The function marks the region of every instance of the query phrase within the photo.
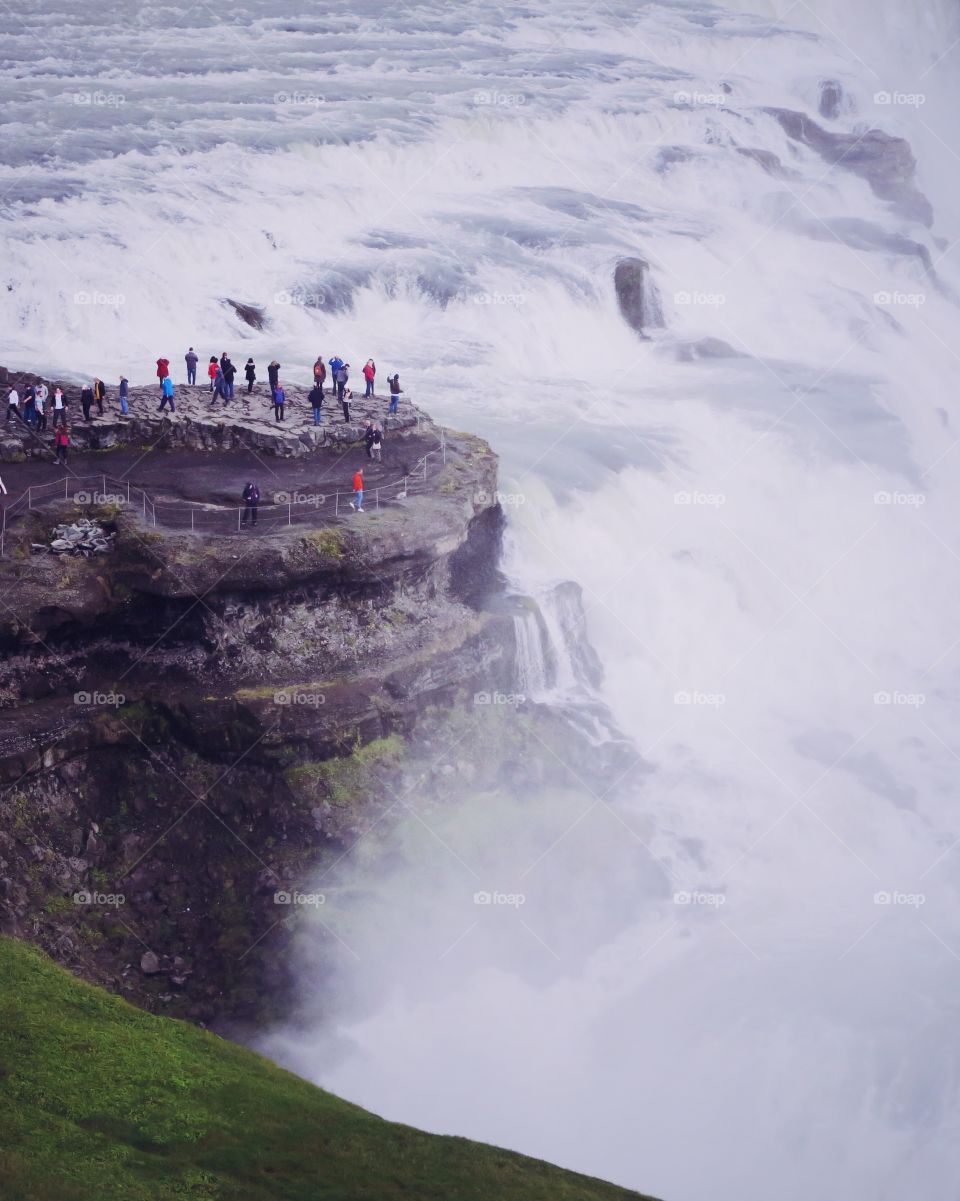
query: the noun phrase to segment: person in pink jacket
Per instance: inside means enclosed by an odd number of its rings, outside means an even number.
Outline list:
[[[365,398],[371,398],[374,394],[374,385],[376,373],[375,363],[372,359],[368,359],[363,369],[363,373],[366,383]]]

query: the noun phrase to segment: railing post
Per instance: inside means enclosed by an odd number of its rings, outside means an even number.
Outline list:
[[[195,527],[194,520],[194,512],[195,512],[193,508],[191,508],[191,531],[193,532]]]
[[[142,491],[143,513],[144,520],[146,520],[146,495],[145,491]]]
[[[67,500],[69,499],[69,476],[64,476],[64,499]]]
[[[288,501],[288,526],[292,525],[292,503]]]
[[[379,508],[379,487],[375,491],[375,509],[378,510]]]
[[[241,510],[238,505],[237,516],[237,529],[239,533],[241,526]]]
[[[339,516],[338,515],[338,511],[339,493],[335,493],[335,517]]]
[[[128,479],[127,486],[127,502],[129,506],[131,495],[131,485]]]
[[[32,508],[32,487],[28,487],[28,510]]]
[[[446,460],[445,449],[445,432],[442,426],[441,429],[441,446],[442,460],[445,465]]]
[[[106,488],[106,479],[105,474],[102,477],[102,481],[101,496],[105,497],[107,489]]]

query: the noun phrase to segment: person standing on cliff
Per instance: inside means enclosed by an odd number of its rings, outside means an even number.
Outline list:
[[[372,459],[372,454],[371,450],[373,443],[373,421],[368,419],[365,423],[364,432],[364,439],[367,457]]]
[[[15,387],[11,387],[8,394],[8,401],[6,419],[7,423],[11,418],[19,417],[19,393]]]
[[[36,408],[35,397],[36,391],[34,385],[28,384],[24,391],[24,397],[23,420],[29,426],[34,425],[36,416]]]
[[[283,387],[278,385],[273,394],[273,401],[275,417],[275,422],[282,422],[285,418],[284,412],[285,402],[285,393]]]
[[[329,356],[328,363],[329,371],[331,382],[331,389],[335,394],[337,385],[337,375],[339,371],[343,366],[345,362],[337,355]]]
[[[169,360],[162,357],[157,359],[157,377],[162,389],[163,381],[169,374]]]
[[[279,385],[279,377],[280,365],[277,360],[272,360],[268,366],[268,377],[271,394],[271,400],[272,402],[274,392]]]
[[[37,432],[46,432],[47,426],[47,406],[48,390],[45,384],[41,382],[36,389],[35,398],[35,406],[37,425]]]
[[[59,386],[54,389],[53,410],[54,428],[60,423],[65,427],[66,425],[66,402],[62,390]]]
[[[324,396],[321,383],[316,383],[310,392],[308,398],[313,411],[313,416],[314,426],[321,426],[321,413]]]
[[[257,524],[258,507],[260,500],[260,491],[256,483],[248,482],[243,491],[242,496],[245,506],[242,518],[242,525],[246,525],[249,517],[254,528]]]
[[[163,411],[169,401],[171,413],[176,413],[176,408],[174,394],[174,385],[171,377],[167,375],[162,382],[163,386],[162,396],[159,411]]]
[[[337,371],[335,376],[337,387],[337,392],[338,398],[342,403],[344,396],[344,391],[349,380],[349,363],[344,363]]]
[[[399,397],[402,391],[399,379],[399,374],[395,373],[393,377],[389,378],[390,398],[389,413],[396,414],[398,410]]]
[[[327,370],[323,360],[322,356],[318,356],[313,368],[314,385],[321,389],[321,400],[322,396],[323,385],[326,378]]]
[[[373,427],[370,451],[371,458],[377,461],[382,461],[383,433],[379,424],[375,424]]]
[[[128,402],[129,388],[127,376],[121,375],[119,383],[119,391],[118,395],[120,406],[121,416],[127,416],[129,412]]]
[[[367,360],[363,368],[363,374],[366,382],[365,399],[370,398],[374,396],[374,387],[376,372],[374,360],[372,358]]]
[[[249,357],[245,365],[245,376],[247,383],[247,393],[251,394],[256,378],[256,370],[255,363],[252,357]]]
[[[350,405],[352,398],[352,390],[347,388],[342,393],[340,400],[343,413],[344,422],[349,424],[350,418]]]
[[[225,399],[229,401],[234,398],[234,381],[236,369],[229,357],[226,357],[225,363],[221,360],[221,368],[223,373],[225,389]]]
[[[104,413],[105,385],[101,379],[95,377],[94,384],[94,398],[98,407],[98,413],[101,417]]]
[[[197,367],[199,359],[192,346],[190,346],[185,356],[185,360],[187,371],[187,384],[196,386],[196,377]]]
[[[353,487],[355,495],[354,501],[351,502],[351,507],[357,512],[363,512],[363,503],[364,487],[363,472],[362,468],[358,468],[353,477]]]
[[[216,356],[211,356],[208,365],[208,375],[210,392],[214,394],[215,386],[215,382],[219,365]]]
[[[94,398],[93,390],[91,386],[87,385],[82,388],[80,398],[84,421],[89,423],[91,419],[90,413]]]
[[[64,419],[63,425],[57,429],[54,440],[55,450],[55,465],[67,466],[68,451],[70,444],[69,430]]]

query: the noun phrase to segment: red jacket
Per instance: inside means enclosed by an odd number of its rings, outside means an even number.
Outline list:
[[[65,446],[70,446],[70,439],[66,430],[61,428],[57,430],[55,438],[55,444],[58,446],[62,445]]]
[[[165,378],[169,373],[169,360],[163,358],[157,359],[157,377],[161,380]]]
[[[214,361],[208,364],[208,376],[211,380],[215,379],[217,373],[218,367],[218,361]]]
[[[358,470],[353,477],[353,487],[354,491],[362,491],[364,486],[362,472]]]
[[[366,380],[373,380],[375,377],[375,367],[368,364],[363,367],[363,374]]]

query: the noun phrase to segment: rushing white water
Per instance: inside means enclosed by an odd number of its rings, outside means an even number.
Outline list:
[[[305,371],[317,352],[374,357],[439,417],[489,436],[502,458],[510,572],[519,590],[541,598],[566,579],[581,584],[589,636],[605,670],[599,694],[641,755],[612,806],[595,780],[577,798],[523,797],[484,811],[448,810],[437,838],[398,831],[409,851],[384,904],[358,846],[341,977],[316,984],[323,1003],[314,1028],[270,1045],[304,1073],[391,1118],[498,1142],[680,1201],[955,1199],[960,1170],[956,1022],[960,929],[957,905],[958,543],[957,259],[957,5],[913,2],[676,3],[358,4],[280,11],[274,0],[235,0],[220,7],[107,3],[92,8],[13,0],[3,51],[1,362],[146,379],[157,354],[248,352]],[[894,209],[860,177],[790,140],[768,108],[801,110],[837,134],[877,128],[910,139],[936,216],[932,231]],[[649,260],[666,326],[642,342],[618,314],[611,271],[625,254]],[[235,320],[223,297],[263,304],[270,324],[259,334]],[[523,908],[474,907],[473,891],[491,886],[527,896]],[[836,116],[818,116],[823,81],[840,84]]]

